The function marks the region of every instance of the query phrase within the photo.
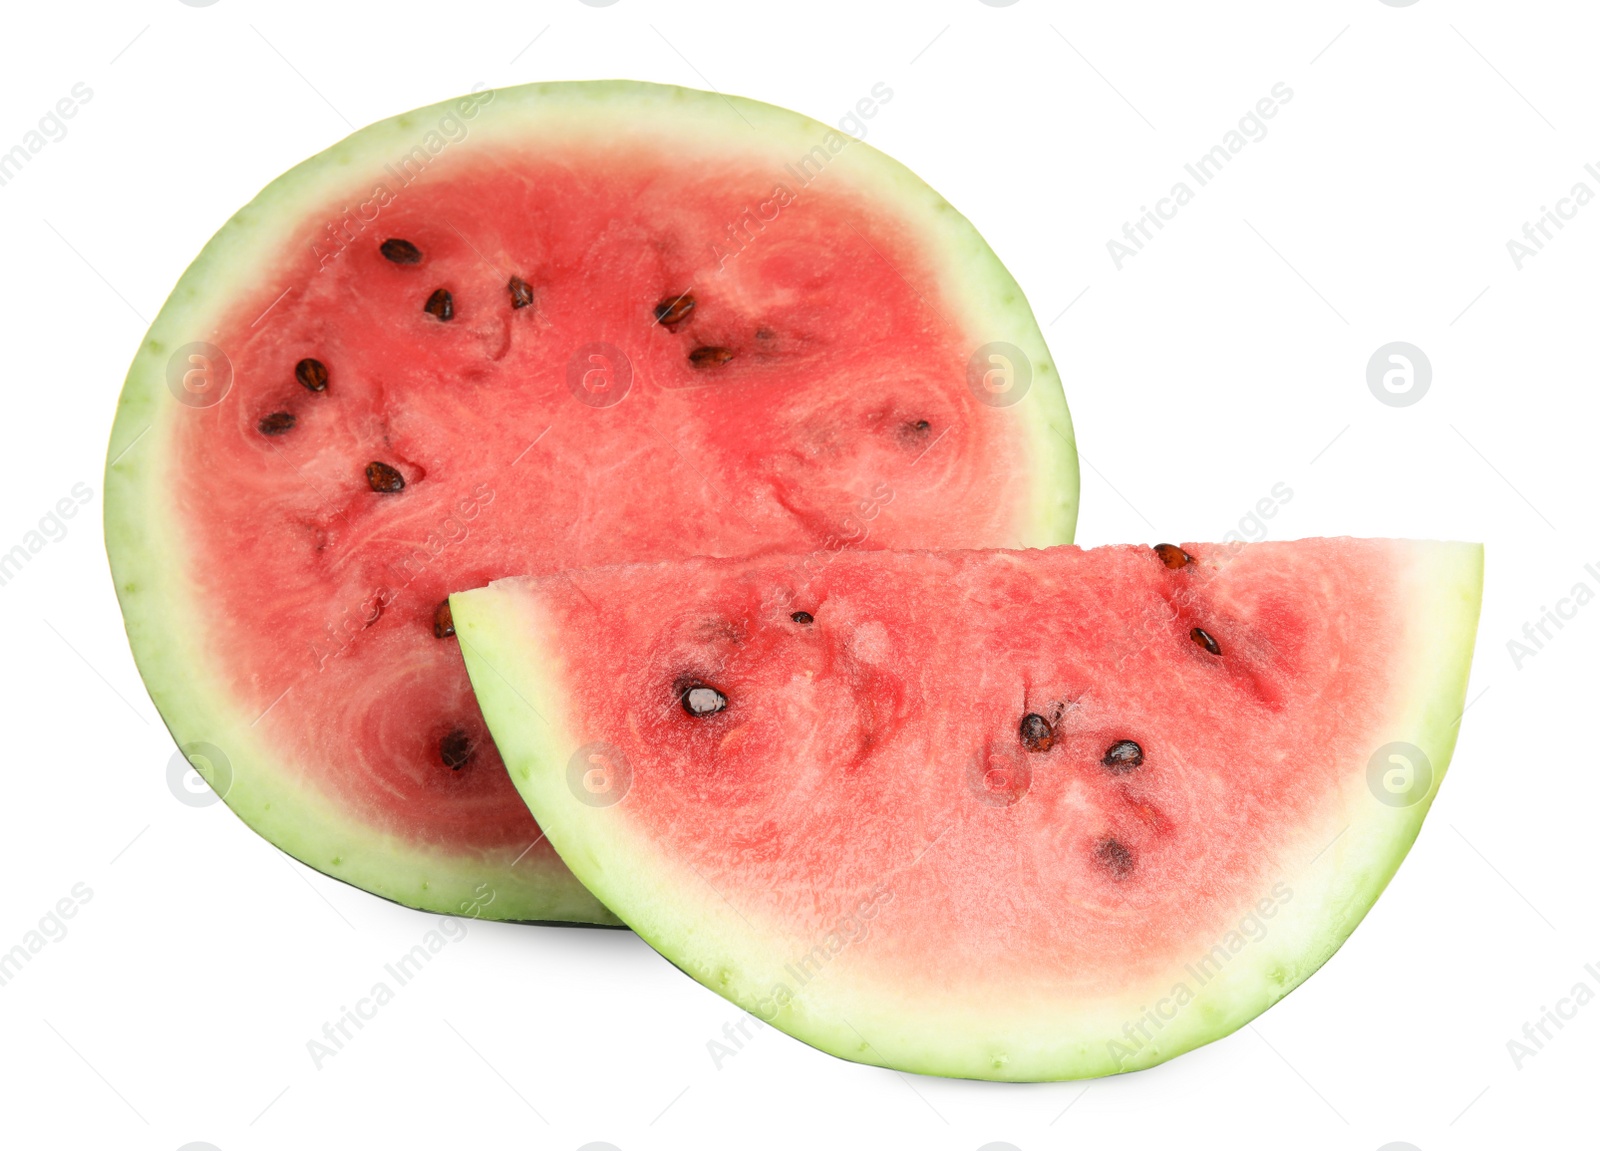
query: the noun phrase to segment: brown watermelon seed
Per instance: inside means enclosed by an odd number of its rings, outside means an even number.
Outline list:
[[[1141,746],[1134,741],[1124,739],[1113,743],[1103,756],[1101,763],[1114,774],[1125,774],[1142,765],[1144,759]]]
[[[670,330],[674,330],[688,319],[694,310],[696,302],[692,294],[687,292],[677,296],[664,298],[654,306],[655,321]]]
[[[443,639],[456,635],[449,598],[440,601],[436,607],[433,616],[433,632],[436,638]]]
[[[811,625],[814,621],[813,614],[802,610],[793,612],[790,618],[795,622],[804,625]]]
[[[373,461],[366,465],[365,474],[370,488],[376,493],[394,493],[403,489],[406,484],[401,473],[391,465],[378,461]]]
[[[441,738],[438,747],[440,758],[444,766],[454,771],[466,766],[472,757],[473,751],[472,741],[464,730],[457,727]]]
[[[719,366],[727,363],[736,355],[732,349],[720,346],[702,346],[694,349],[689,355],[689,360],[695,367],[700,368],[714,365]]]
[[[1218,656],[1222,653],[1219,644],[1209,633],[1198,627],[1193,627],[1190,632],[1190,638],[1197,644],[1203,647],[1212,655]]]
[[[321,392],[326,390],[328,383],[328,370],[322,362],[313,358],[304,358],[296,364],[294,372],[297,381],[310,391]]]
[[[1115,839],[1107,839],[1100,842],[1095,849],[1095,859],[1116,881],[1126,878],[1134,869],[1134,858],[1131,851]]]
[[[258,422],[258,429],[262,434],[272,436],[284,434],[293,428],[296,422],[296,417],[292,412],[280,411],[266,415]]]
[[[1153,549],[1166,568],[1174,570],[1178,570],[1193,562],[1193,558],[1181,548],[1170,544],[1163,543],[1156,545]]]
[[[453,316],[453,296],[448,290],[441,288],[435,290],[428,298],[424,305],[424,311],[432,315],[441,322],[449,321]]]
[[[534,295],[532,286],[518,276],[512,275],[508,283],[508,288],[511,300],[511,305],[514,310],[529,306],[533,303]]]
[[[1030,752],[1044,753],[1050,750],[1054,742],[1054,731],[1049,721],[1037,713],[1029,713],[1023,717],[1019,727],[1019,733],[1022,744]]]
[[[391,238],[383,241],[380,246],[380,252],[387,259],[395,264],[408,265],[420,263],[423,255],[418,248],[408,240],[396,238]]]
[[[684,711],[688,714],[697,718],[717,713],[725,709],[728,704],[727,697],[719,690],[699,682],[692,682],[682,689],[680,700]]]

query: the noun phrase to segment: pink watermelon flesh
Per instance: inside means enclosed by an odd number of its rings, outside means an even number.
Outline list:
[[[416,866],[389,885],[360,881],[404,901],[431,907],[429,859],[478,859],[491,886],[511,868],[560,867],[505,773],[475,704],[443,601],[448,593],[506,575],[630,560],[851,547],[1006,544],[1030,533],[1038,474],[1022,415],[981,403],[967,382],[975,340],[966,327],[923,236],[857,186],[819,181],[782,215],[782,227],[730,255],[728,223],[771,195],[776,174],[768,157],[645,138],[456,146],[364,224],[329,197],[283,229],[276,266],[260,267],[206,335],[232,361],[233,387],[223,403],[179,409],[166,437],[163,477],[132,515],[157,502],[178,525],[171,547],[202,597],[181,629],[204,647],[205,669],[188,672],[226,695],[267,750],[265,769],[351,825],[350,841],[290,849],[336,875],[370,834],[417,850]],[[483,913],[527,917],[521,901],[505,897]],[[606,918],[593,901],[569,917]],[[1046,531],[1070,539],[1070,519]]]
[[[1408,849],[1454,744],[1476,621],[1482,555],[1477,546],[1343,539],[1252,546],[850,555],[658,564],[500,583],[453,598],[479,700],[525,798],[577,875],[615,912],[695,978],[791,1033],[845,1057],[914,1070],[993,1078],[1064,1078],[1144,1067],[1237,1027],[1305,979],[1354,928]],[[1370,781],[1374,755],[1397,741],[1423,750],[1430,765],[1417,794],[1399,806],[1382,800]]]

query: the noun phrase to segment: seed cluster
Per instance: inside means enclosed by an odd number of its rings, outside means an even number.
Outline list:
[[[1023,715],[1018,728],[1020,742],[1029,753],[1048,753],[1057,743],[1057,733],[1050,720],[1035,711]],[[1110,744],[1099,762],[1112,776],[1127,775],[1143,764],[1144,756],[1141,746],[1131,739],[1120,739]],[[1133,872],[1135,861],[1132,851],[1115,839],[1105,839],[1096,846],[1094,860],[1115,880],[1122,880]]]
[[[697,681],[683,685],[677,693],[680,706],[688,716],[705,719],[729,707],[729,697],[718,688]],[[690,323],[698,306],[693,292],[685,291],[661,298],[651,309],[655,323],[671,333]],[[463,727],[454,727],[438,740],[438,760],[452,771],[460,771],[474,758],[473,742]],[[407,485],[405,474],[394,463],[371,459],[363,470],[368,489],[375,494],[389,496],[403,492]],[[1032,712],[1024,717],[1018,731],[1024,746],[1033,753],[1047,753],[1057,740],[1050,720]],[[408,239],[390,236],[377,245],[383,259],[401,269],[419,268],[426,264],[424,251]],[[307,392],[321,396],[330,390],[330,370],[319,358],[305,357],[294,363],[293,376]],[[689,364],[697,370],[715,370],[735,360],[736,350],[721,344],[697,343],[686,353]],[[422,302],[422,311],[439,323],[451,323],[456,317],[454,294],[443,286],[433,288]],[[259,417],[256,431],[269,438],[287,435],[302,422],[295,411],[277,409]],[[515,273],[506,282],[506,297],[513,312],[534,306],[535,287]],[[437,603],[431,618],[432,634],[441,641],[457,635],[448,598]],[[1167,544],[1156,549],[1166,567],[1179,568],[1192,561],[1186,553]],[[1143,759],[1113,761],[1113,752],[1124,745],[1138,747],[1124,740],[1108,752],[1104,764],[1114,772],[1130,770]],[[926,418],[906,421],[906,432],[924,438],[932,427]],[[812,612],[797,609],[789,617],[804,628],[815,623]],[[761,340],[770,340],[774,334],[765,327],[756,333]],[[1132,857],[1114,841],[1106,841],[1130,861]],[[1207,648],[1217,654],[1214,640]]]
[[[653,308],[654,321],[669,331],[676,331],[690,321],[697,305],[693,293],[685,291],[661,299]],[[710,716],[728,707],[727,695],[709,685],[693,683],[679,694],[684,712],[697,717]],[[393,463],[372,459],[362,469],[368,490],[378,495],[394,495],[406,489],[405,474]],[[473,758],[472,740],[462,728],[456,727],[441,738],[438,745],[439,760],[452,771],[462,770]],[[400,268],[414,268],[426,264],[424,252],[416,243],[402,237],[389,237],[377,246],[383,259]],[[294,365],[293,378],[308,392],[319,395],[329,392],[330,370],[322,360],[305,356]],[[436,286],[425,298],[421,310],[441,324],[456,319],[455,297],[449,288]],[[291,410],[274,410],[259,417],[255,429],[267,438],[287,435],[301,423],[298,414]],[[734,359],[734,349],[717,345],[698,345],[689,352],[688,361],[696,368],[716,368]],[[506,282],[507,299],[513,312],[535,305],[535,287],[520,275],[512,274]],[[456,636],[449,600],[440,601],[431,615],[433,636],[441,640]],[[795,623],[809,626],[814,620],[809,612],[797,611],[791,616]]]

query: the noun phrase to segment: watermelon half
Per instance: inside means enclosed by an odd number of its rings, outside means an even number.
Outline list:
[[[180,746],[246,824],[314,868],[410,906],[493,918],[616,922],[561,864],[515,792],[478,715],[445,596],[508,574],[671,557],[909,546],[1019,546],[1070,542],[1076,511],[1076,458],[1060,383],[1023,294],[969,223],[900,164],[822,124],[766,104],[677,88],[609,81],[488,90],[372,125],[285,174],[227,223],[182,277],[141,346],[124,387],[108,453],[105,526],[110,560],[134,655],[149,691]]]
[[[949,1076],[1030,1081],[1095,1076],[1147,1067],[1235,1030],[1292,990],[1335,952],[1378,897],[1415,838],[1451,756],[1464,699],[1481,592],[1481,548],[1466,544],[1337,539],[1251,545],[846,554],[662,563],[501,582],[451,598],[472,682],[512,776],[564,860],[602,901],[682,970],[770,1024],[845,1059]]]

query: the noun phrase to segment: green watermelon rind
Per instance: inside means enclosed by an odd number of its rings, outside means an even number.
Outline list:
[[[1238,1030],[1301,984],[1337,951],[1378,899],[1415,841],[1448,767],[1462,716],[1481,600],[1482,550],[1478,544],[1397,542],[1397,596],[1407,631],[1397,646],[1409,665],[1399,668],[1388,714],[1372,721],[1373,747],[1400,740],[1421,747],[1433,767],[1427,795],[1408,807],[1388,806],[1370,788],[1366,763],[1344,765],[1335,816],[1301,833],[1278,857],[1290,897],[1276,907],[1265,936],[1231,959],[1172,1020],[1135,1045],[1126,1032],[1169,987],[1133,986],[1121,998],[1058,1009],[1048,1003],[998,1001],[978,972],[968,1001],[894,1004],[878,994],[833,993],[824,982],[774,1011],[770,989],[796,957],[795,943],[746,920],[723,891],[713,890],[699,873],[635,834],[609,809],[575,801],[568,775],[569,757],[581,741],[563,714],[565,668],[561,653],[533,598],[508,581],[451,597],[453,613],[476,695],[514,780],[559,853],[578,877],[653,947],[705,986],[801,1040],[845,1059],[940,1076],[1028,1081],[1088,1078],[1144,1069]]]
[[[248,707],[229,691],[230,674],[205,647],[203,613],[207,586],[183,540],[182,509],[166,498],[167,442],[185,411],[167,384],[167,359],[184,344],[212,339],[233,303],[262,290],[263,269],[275,268],[288,233],[308,218],[367,195],[386,164],[421,140],[444,117],[474,107],[468,138],[492,144],[570,136],[644,140],[679,130],[726,141],[731,149],[769,148],[775,160],[794,161],[833,131],[797,113],[738,97],[627,81],[540,84],[493,90],[423,108],[369,126],[281,175],[224,225],[185,272],[149,330],[130,367],[110,438],[105,483],[105,536],[110,565],[137,667],[156,706],[180,748],[210,743],[227,757],[225,769],[198,755],[194,765],[243,821],[289,854],[319,871],[411,907],[487,918],[615,924],[618,920],[553,859],[513,861],[511,850],[464,855],[432,851],[402,836],[354,823],[312,785],[296,782],[252,729],[268,699]],[[884,198],[938,245],[930,251],[945,260],[940,282],[977,343],[1003,339],[1022,348],[1032,360],[1033,386],[1009,414],[1025,423],[1032,453],[1033,505],[1019,520],[1022,545],[1040,546],[1071,541],[1076,518],[1078,477],[1073,430],[1054,363],[1019,287],[970,224],[910,171],[864,143],[852,142],[829,164],[825,175]]]

